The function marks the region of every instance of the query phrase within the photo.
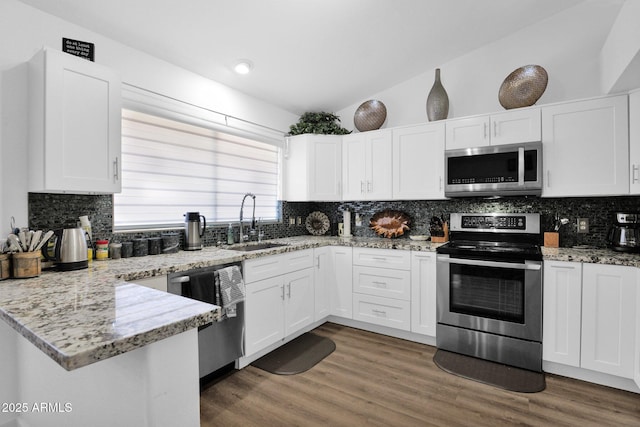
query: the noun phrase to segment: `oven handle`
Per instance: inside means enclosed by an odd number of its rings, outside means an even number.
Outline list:
[[[493,267],[514,269],[523,270],[541,270],[541,263],[528,263],[524,264],[518,263],[501,262],[481,260],[476,260],[456,258],[442,257],[438,257],[437,260],[439,262],[451,263],[487,267]]]

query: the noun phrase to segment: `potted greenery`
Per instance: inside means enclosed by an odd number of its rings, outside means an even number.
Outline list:
[[[299,119],[298,123],[291,125],[289,134],[290,136],[310,133],[317,134],[323,134],[342,135],[351,133],[352,132],[340,126],[340,120],[338,116],[334,114],[325,112],[305,112]]]

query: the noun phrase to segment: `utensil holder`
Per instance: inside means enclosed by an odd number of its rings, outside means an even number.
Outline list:
[[[12,260],[13,278],[27,278],[36,277],[41,274],[41,253],[37,250],[32,252],[20,252],[12,254]]]
[[[10,263],[10,258],[8,254],[0,254],[0,280],[3,280],[9,278],[11,274]]]
[[[559,246],[559,233],[557,232],[544,232],[544,245],[545,247],[558,248]]]

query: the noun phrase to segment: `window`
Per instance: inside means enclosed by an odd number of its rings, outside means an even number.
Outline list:
[[[220,222],[224,223],[238,221],[241,202],[245,193],[256,194],[256,217],[265,220],[279,220],[279,146],[217,130],[215,126],[196,125],[155,115],[125,109],[122,113],[122,193],[114,195],[114,226],[118,230],[180,226],[184,223],[183,214],[189,211],[196,211],[205,216],[208,222]]]

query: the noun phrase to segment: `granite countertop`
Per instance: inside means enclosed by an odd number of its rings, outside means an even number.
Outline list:
[[[590,263],[616,265],[625,266],[640,267],[640,254],[634,253],[629,253],[617,252],[610,249],[598,248],[554,248],[542,247],[543,260],[548,261],[564,261]]]
[[[181,251],[171,254],[103,261],[93,261],[88,269],[72,272],[57,272],[47,271],[34,279],[12,279],[0,281],[0,317],[21,334],[68,371],[124,353],[210,322],[216,319],[219,312],[217,306],[181,297],[135,284],[135,280],[203,267],[218,265],[310,248],[332,245],[434,252],[439,244],[408,239],[354,238],[347,239],[335,237],[298,236],[269,241],[286,245],[284,246],[255,251],[243,252],[227,247],[208,247],[198,251]],[[601,249],[586,250],[561,248],[557,249],[543,248],[544,260],[554,260],[640,266],[640,256]]]

